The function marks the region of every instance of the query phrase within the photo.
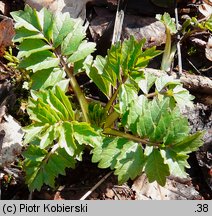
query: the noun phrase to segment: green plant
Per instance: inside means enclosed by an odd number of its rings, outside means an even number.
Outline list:
[[[163,15],[158,14],[157,16],[156,14],[156,18],[162,22],[165,26],[166,30],[166,40],[165,47],[164,51],[161,65],[161,69],[167,72],[169,72],[171,68],[171,63],[172,65],[173,60],[176,50],[176,44],[173,44],[172,46],[172,35],[176,34],[177,32],[176,26],[173,20],[168,13],[165,12]]]
[[[69,167],[74,168],[77,161],[81,161],[84,149],[88,149],[93,155],[92,162],[97,163],[100,168],[111,168],[118,177],[119,183],[123,183],[129,179],[133,179],[144,171],[147,175],[150,182],[156,181],[163,186],[166,182],[166,178],[170,173],[182,177],[186,176],[185,167],[189,167],[187,160],[189,153],[198,149],[202,144],[201,139],[204,133],[198,132],[189,136],[190,129],[187,120],[179,111],[186,105],[192,106],[192,97],[187,90],[183,88],[180,82],[167,75],[158,77],[143,72],[143,68],[147,66],[150,60],[161,53],[155,47],[142,51],[145,40],[138,42],[132,37],[122,43],[118,43],[112,46],[106,57],[97,56],[94,60],[90,54],[95,50],[95,44],[86,41],[86,29],[78,19],[71,19],[67,14],[53,15],[45,9],[37,12],[26,5],[24,11],[18,11],[11,14],[15,21],[16,34],[14,41],[19,43],[19,50],[18,57],[20,61],[19,67],[33,71],[30,96],[27,110],[31,120],[31,124],[24,128],[25,134],[24,144],[30,144],[24,154],[24,166],[26,173],[26,181],[31,191],[40,190],[43,184],[54,187],[56,177],[60,174],[65,174],[65,168]],[[106,105],[94,101],[89,104],[75,77],[84,71],[109,100]],[[66,88],[70,85],[73,90],[74,94],[70,95]],[[68,96],[77,98],[74,103]],[[110,91],[112,85],[115,91],[112,95]]]
[[[212,32],[212,15],[207,18],[203,20],[199,20],[195,17],[190,18],[186,19],[182,25],[182,30],[181,30],[183,35],[185,36],[183,37],[187,37],[193,34],[194,33],[201,31],[208,30]]]

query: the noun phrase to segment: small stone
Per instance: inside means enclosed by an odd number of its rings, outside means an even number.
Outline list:
[[[111,199],[113,198],[115,194],[114,193],[112,189],[107,188],[106,191],[105,195],[107,195],[105,196]]]

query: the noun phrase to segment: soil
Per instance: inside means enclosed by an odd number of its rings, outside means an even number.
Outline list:
[[[97,164],[92,164],[90,156],[87,152],[84,156],[83,162],[78,164],[75,170],[69,169],[66,170],[66,176],[58,176],[55,189],[44,186],[40,192],[36,191],[32,193],[29,192],[27,187],[24,182],[24,174],[19,166],[19,162],[23,158],[18,156],[14,163],[9,167],[1,167],[1,174],[0,178],[1,188],[1,199],[6,200],[13,199],[20,200],[27,199],[58,200],[62,199],[69,200],[79,199],[84,195],[106,175],[111,172],[108,169],[104,170],[97,168]],[[192,132],[199,130],[206,130],[205,143],[203,147],[197,152],[191,154],[189,160],[191,168],[187,170],[191,178],[190,183],[200,195],[195,199],[212,199],[212,127],[211,100],[206,102],[202,100],[202,95],[195,92],[196,99],[195,104],[195,108],[191,113],[188,109],[185,115],[188,117],[192,128]],[[129,181],[123,185],[118,185],[117,177],[111,174],[102,184],[89,195],[86,199],[97,200],[132,200],[136,199],[136,192],[132,189],[133,181]],[[183,68],[184,72],[192,71],[198,75],[205,77],[211,78],[211,62],[205,57],[202,47],[196,47],[196,52],[193,56],[188,54],[188,50],[191,49],[191,42],[189,39],[184,42],[182,52],[183,59],[189,59],[189,61],[184,61]],[[107,5],[108,1],[103,1],[99,0],[87,5],[87,17],[93,22],[98,20],[98,24],[102,32],[101,36],[95,38],[91,31],[87,33],[89,38],[97,43],[97,54],[106,54],[106,50],[110,46],[113,23],[108,29],[100,25],[105,21],[98,19],[98,13],[102,9],[97,7],[102,7],[102,2]],[[100,99],[103,103],[106,99],[97,90],[93,84],[86,85],[88,78],[84,76],[79,78],[79,83],[90,91],[88,95]],[[10,88],[5,90],[4,95],[11,94],[13,98],[26,97],[25,91],[20,93],[18,86],[12,86],[12,77],[7,77],[0,80],[1,84],[7,80],[10,84]],[[9,16],[9,12],[23,8],[24,4],[23,0],[15,0],[13,1],[1,1],[5,3],[4,16]],[[195,4],[198,4],[202,1],[194,1],[193,6],[189,6],[183,0],[178,9],[181,15],[186,14],[191,16],[195,14]],[[13,115],[22,125],[28,121],[27,117],[19,116],[14,108],[21,105],[16,103],[9,106],[9,113]],[[147,11],[143,14],[140,10],[135,11],[132,0],[129,15],[134,12],[133,16],[141,15],[154,17],[154,10]],[[107,13],[111,16],[115,15],[116,5],[110,3],[109,11],[103,13]],[[209,37],[206,35],[201,35],[201,40],[205,40]],[[157,66],[160,59],[156,58],[156,62],[150,63]],[[205,97],[211,97],[211,92],[204,96]],[[185,12],[185,9],[190,9],[190,12]],[[166,9],[156,8],[162,11]],[[187,182],[183,183],[186,188]],[[1,59],[3,65],[5,61]],[[196,59],[201,58],[201,61]],[[177,67],[173,69],[177,70]]]

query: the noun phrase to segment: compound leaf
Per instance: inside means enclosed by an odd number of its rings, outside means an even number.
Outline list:
[[[44,51],[42,51],[38,53],[34,53],[29,56],[30,57],[25,58],[20,62],[19,66],[20,68],[24,68],[28,70],[33,70],[31,71],[35,72],[46,69],[58,67],[59,63],[59,59],[55,57],[53,53],[48,50]]]
[[[74,135],[73,126],[71,122],[62,122],[64,123],[57,127],[57,131],[59,135],[59,137],[58,144],[65,149],[67,153],[71,156],[74,156],[77,152],[80,147],[78,143],[76,143],[76,142],[73,135]]]
[[[53,36],[53,24],[55,20],[54,21],[54,17],[52,13],[44,7],[40,12],[38,12],[39,19],[41,24],[42,30],[44,36],[48,41],[52,40]]]
[[[58,85],[57,87],[56,85],[55,90],[55,94],[60,101],[62,102],[69,114],[69,117],[72,119],[70,120],[74,120],[74,113],[71,103],[68,98],[65,94]]]
[[[86,72],[89,77],[103,93],[107,96],[109,96],[110,92],[110,89],[111,85],[107,78],[104,77],[107,75],[103,75],[104,71],[104,67],[106,63],[106,59],[101,56],[97,56],[95,60],[94,61],[93,65],[90,66],[90,64],[85,66]]]
[[[61,143],[63,139],[66,144],[68,139],[70,139],[68,144],[62,147],[66,146],[67,151],[73,156],[75,150],[78,151],[75,142],[71,140],[72,133],[73,135],[73,130],[72,126],[73,125],[69,126],[70,121],[74,119],[74,112],[72,108],[71,104],[66,95],[62,91],[59,87],[55,87],[55,92],[57,93],[53,93],[53,90],[48,90],[37,92],[33,91],[32,96],[34,97],[29,100],[28,110],[27,110],[33,123],[25,128],[26,133],[25,137],[26,137],[25,143],[30,142],[37,138],[40,140],[40,147],[45,148],[50,145],[59,137],[59,142]],[[73,144],[74,148],[68,146]],[[61,131],[58,129],[60,127]]]
[[[102,142],[102,138],[97,131],[94,130],[88,123],[82,122],[73,121],[72,124],[73,125],[74,137],[80,145],[85,144],[89,145],[93,147],[98,145],[99,146]]]
[[[204,132],[197,132],[197,133],[190,135],[189,135],[179,142],[172,145],[172,150],[178,153],[182,153],[187,154],[192,152],[198,150],[199,147],[202,146],[203,142],[202,137],[203,139]]]
[[[179,154],[178,154],[173,151],[169,149],[165,149],[167,150],[161,150],[160,152],[164,159],[166,164],[168,164],[170,171],[172,175],[177,176],[181,178],[186,178],[188,175],[185,170],[185,168],[190,168],[189,164],[188,164],[187,160],[189,156],[181,153]]]
[[[23,154],[25,158],[24,162],[24,166],[26,171],[26,183],[27,183],[30,190],[30,191],[34,191],[36,188],[39,192],[43,184],[50,185],[48,186],[54,187],[55,182],[55,178],[60,174],[65,176],[65,168],[75,168],[75,164],[76,162],[73,158],[68,155],[64,149],[60,148],[55,151],[51,153],[44,149],[38,148],[40,147],[31,144]]]
[[[92,42],[83,41],[79,46],[77,50],[69,57],[67,61],[70,63],[74,63],[86,58],[86,57],[92,53],[95,49],[96,44]]]
[[[27,5],[26,5],[24,9],[24,11],[18,10],[20,11],[11,12],[11,15],[15,21],[16,22],[15,27],[16,28],[18,29],[22,27],[31,31],[38,32],[38,34],[41,30],[41,26],[39,20],[38,15],[35,9],[33,9]]]
[[[42,90],[46,89],[50,87],[50,88],[55,86],[63,80],[65,80],[65,72],[62,70],[58,68],[48,68],[50,69],[46,69],[38,71],[31,76],[32,82],[31,89],[36,90]]]
[[[20,45],[18,48],[19,48],[19,52],[17,57],[20,59],[20,58],[24,57],[28,58],[31,54],[40,52],[41,51],[50,50],[52,47],[48,45],[43,41],[38,39],[25,39]]]
[[[170,175],[169,169],[168,165],[164,163],[164,160],[159,150],[157,149],[153,149],[153,150],[147,158],[145,167],[145,171],[147,175],[148,179],[150,183],[156,181],[162,186],[164,186],[166,182],[166,177]]]
[[[137,99],[137,91],[135,87],[133,85],[129,84],[124,84],[123,86],[122,84],[119,92],[119,102],[120,112],[123,113],[127,111],[129,105],[132,101]]]
[[[61,45],[61,50],[63,55],[70,55],[74,53],[78,48],[81,43],[86,36],[86,28],[81,24],[83,24],[81,19],[77,19],[79,20],[76,20],[72,28],[73,29],[65,38]]]
[[[53,24],[53,45],[56,49],[59,45],[61,45],[64,39],[73,29],[75,24],[75,20],[70,18],[69,14],[67,13],[59,13],[55,15],[55,20]]]
[[[143,151],[142,146],[137,143],[135,143],[131,141],[128,141],[123,147],[121,152],[118,156],[117,158],[117,162],[115,166],[115,170],[114,174],[119,176],[118,177],[119,184],[123,184],[125,182],[130,179],[134,179],[139,175],[140,175],[143,169],[144,163],[145,163]]]
[[[98,167],[102,168],[106,168],[110,167],[111,169],[115,169],[114,175],[118,175],[118,180],[120,184],[121,184],[129,179],[133,179],[140,174],[143,168],[145,160],[144,158],[143,151],[141,145],[138,144],[123,138],[106,138],[103,140],[103,144],[96,147],[94,147],[93,153],[92,162],[99,162]]]

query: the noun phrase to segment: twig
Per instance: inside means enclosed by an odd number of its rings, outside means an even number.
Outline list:
[[[114,29],[112,41],[112,44],[114,44],[120,40],[122,29],[124,17],[124,10],[121,9],[121,1],[123,0],[118,0],[118,4],[117,9],[115,21]]]
[[[176,0],[175,7],[175,17],[177,32],[177,41],[178,39],[177,44],[177,50],[178,60],[179,74],[181,77],[182,73],[182,57],[181,52],[180,41],[179,26],[178,13],[177,2]]]
[[[119,186],[121,185],[115,185],[112,187],[120,189],[129,189],[129,187],[123,185]]]
[[[187,58],[188,63],[192,66],[199,75],[201,75],[200,71],[199,71],[193,63]]]
[[[117,200],[121,200],[121,199],[119,195],[116,191],[115,188],[112,188],[112,190],[117,198],[119,199]]]
[[[100,186],[112,173],[112,171],[110,172],[103,177],[95,186],[90,189],[92,190],[90,190],[84,195],[80,198],[80,200],[84,200],[93,192],[95,192],[93,191],[97,189],[96,188]]]

